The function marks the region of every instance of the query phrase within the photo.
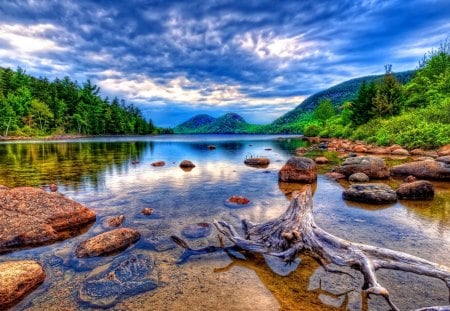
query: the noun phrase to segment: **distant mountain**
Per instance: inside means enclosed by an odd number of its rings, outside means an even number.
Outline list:
[[[296,121],[302,113],[313,110],[322,99],[330,99],[334,105],[338,105],[345,101],[350,100],[356,96],[357,92],[363,81],[369,83],[381,79],[384,75],[379,75],[367,76],[349,80],[312,95],[306,99],[294,109],[285,114],[271,123],[274,126],[279,126],[288,124]],[[394,74],[399,81],[404,84],[410,81],[415,71],[412,70],[403,72],[395,73]]]
[[[241,133],[246,132],[246,130],[249,125],[241,116],[235,113],[228,113],[218,118],[215,118],[205,114],[198,115],[180,124],[174,128],[174,132],[180,134],[224,134]]]

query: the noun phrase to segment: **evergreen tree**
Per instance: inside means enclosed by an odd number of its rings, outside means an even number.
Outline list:
[[[351,103],[351,114],[350,118],[353,124],[358,126],[367,123],[372,117],[371,113],[373,106],[373,101],[376,95],[376,86],[374,82],[367,84],[366,81],[363,81],[358,91],[356,99]]]

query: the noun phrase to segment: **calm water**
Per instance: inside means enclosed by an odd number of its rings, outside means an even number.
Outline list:
[[[111,262],[114,256],[89,259],[73,259],[73,250],[80,241],[107,230],[106,218],[123,214],[126,218],[123,226],[138,229],[142,234],[142,239],[124,253],[149,253],[156,261],[161,285],[155,290],[125,298],[111,308],[117,310],[208,310],[214,308],[225,310],[327,310],[351,309],[388,310],[384,300],[374,296],[367,304],[361,302],[362,277],[359,273],[343,268],[353,275],[326,273],[310,257],[302,256],[300,266],[287,277],[274,274],[261,256],[253,256],[244,260],[232,259],[222,252],[191,258],[182,265],[175,264],[183,250],[170,243],[169,236],[173,234],[179,235],[185,225],[222,219],[239,226],[240,220],[246,218],[256,222],[262,222],[281,214],[289,204],[289,194],[303,185],[296,184],[279,184],[277,178],[278,170],[303,142],[292,137],[282,140],[272,136],[172,136],[82,139],[74,141],[0,143],[0,184],[11,186],[39,186],[57,183],[60,192],[96,211],[98,220],[83,235],[51,245],[2,255],[0,260],[32,258],[42,262],[48,275],[45,283],[18,305],[15,309],[40,310],[67,310],[90,309],[78,299],[80,283],[95,269]],[[438,194],[433,202],[405,202],[383,206],[373,206],[345,202],[340,198],[344,186],[321,175],[314,186],[315,217],[318,224],[329,232],[346,239],[401,250],[449,266],[450,242],[450,183],[434,183]],[[448,304],[448,290],[442,282],[412,274],[385,270],[378,272],[380,282],[387,287],[398,306],[405,309]],[[259,169],[245,166],[242,161],[249,156],[268,156],[272,162],[267,169]],[[244,195],[252,201],[248,207],[230,208],[224,201],[233,195]],[[193,246],[219,245],[215,229],[208,238],[187,241]],[[192,160],[197,166],[191,171],[185,172],[177,166],[184,159]],[[322,173],[328,171],[341,160],[334,154],[326,152],[332,163],[319,169]],[[155,214],[145,218],[139,212],[145,207],[153,207]],[[166,162],[165,167],[152,167],[150,163],[162,160]],[[404,159],[387,159],[388,163],[395,164]],[[208,144],[216,144],[217,150],[208,150]],[[389,180],[392,186],[398,185],[399,180]]]

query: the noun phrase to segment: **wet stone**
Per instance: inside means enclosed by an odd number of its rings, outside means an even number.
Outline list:
[[[128,254],[115,258],[108,268],[91,272],[83,282],[79,291],[79,299],[84,303],[94,307],[108,308],[113,306],[123,298],[132,296],[144,292],[156,289],[159,283],[158,276],[154,260],[150,256],[143,254]]]
[[[184,227],[181,232],[184,237],[192,239],[196,239],[206,237],[210,235],[211,233],[211,226],[209,223],[201,222],[202,223],[191,224]]]

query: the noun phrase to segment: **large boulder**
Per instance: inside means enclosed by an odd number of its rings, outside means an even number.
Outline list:
[[[90,223],[96,219],[96,215],[93,211],[78,203],[57,193],[49,193],[37,188],[25,187],[14,188],[10,189],[3,187],[0,191],[0,253],[27,246],[34,246],[55,241],[68,236],[67,231],[77,231],[77,229]]]
[[[431,179],[450,180],[450,164],[433,160],[426,160],[424,161],[419,161],[407,163],[395,166],[391,168],[391,174],[394,176],[406,176],[411,175],[417,177],[415,178]]]
[[[128,228],[121,228],[108,231],[100,234],[82,242],[77,246],[76,251],[76,256],[80,258],[83,257],[92,257],[99,256],[115,252],[122,250],[126,248],[135,242],[140,239],[140,233],[136,230]]]
[[[396,193],[392,188],[384,184],[375,183],[371,184],[357,184],[351,185],[348,189],[344,191],[342,195],[345,200],[360,202],[376,204],[383,204],[392,203],[397,201],[397,197]]]
[[[279,180],[283,182],[299,182],[310,183],[314,182],[317,178],[317,170],[316,163],[312,160],[308,158],[302,157],[297,157],[295,156],[290,158],[287,162],[281,169],[279,173]]]
[[[97,269],[92,272],[84,279],[79,292],[79,297],[81,301],[93,307],[108,308],[114,305],[122,299],[126,297],[155,289],[159,284],[158,272],[155,265],[155,261],[147,255],[143,254],[127,254],[114,259],[111,264],[103,269]]]
[[[335,172],[340,173],[348,177],[349,176],[355,173],[362,173],[366,174],[370,178],[381,179],[389,177],[389,171],[383,159],[377,157],[369,156],[363,156],[359,157],[351,157],[346,159],[342,165],[338,167],[333,170]]]
[[[37,262],[30,260],[22,260],[18,261],[9,261],[0,263],[0,310],[4,310],[11,306],[26,295],[44,281],[46,275],[41,265]]]
[[[434,188],[432,183],[428,181],[422,180],[412,182],[408,183],[405,183],[399,186],[399,187],[396,191],[397,196],[399,199],[422,200],[429,200],[434,198]]]

